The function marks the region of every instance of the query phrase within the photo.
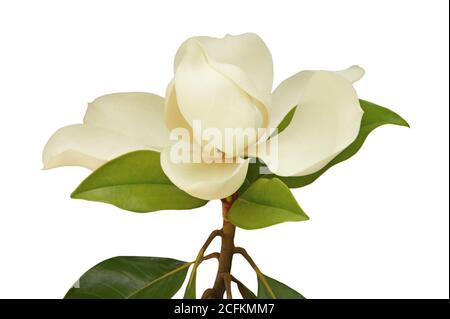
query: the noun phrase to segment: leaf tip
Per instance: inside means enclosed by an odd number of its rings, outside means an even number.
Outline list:
[[[392,125],[393,124],[409,128],[411,128],[410,124],[402,117],[399,114],[392,111],[391,112],[395,115],[396,119],[392,121]]]
[[[409,128],[411,128],[410,124],[404,119],[400,117],[401,119],[401,124],[399,125]]]
[[[297,217],[298,218],[293,219],[292,221],[300,222],[305,221],[311,220],[310,219],[310,217],[304,213],[302,210]]]
[[[75,199],[79,199],[81,198],[80,193],[78,190],[78,188],[76,189],[70,194],[70,198]]]

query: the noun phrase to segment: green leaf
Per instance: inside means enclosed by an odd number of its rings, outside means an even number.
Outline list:
[[[237,192],[239,197],[240,196],[251,186],[251,185],[254,181],[260,177],[260,173],[259,170],[261,165],[259,163],[257,158],[251,158],[249,164],[247,172],[246,177],[243,183],[240,187]]]
[[[263,165],[261,162],[251,163],[249,169],[247,176],[248,180],[250,183],[260,177],[278,177],[287,185],[291,188],[303,187],[312,183],[329,169],[335,165],[348,159],[358,152],[364,143],[368,135],[376,128],[383,125],[390,124],[409,127],[409,124],[400,116],[394,112],[386,108],[364,100],[360,100],[361,108],[365,111],[362,119],[359,133],[355,141],[339,154],[329,163],[323,168],[315,173],[309,175],[297,177],[280,177],[273,174],[260,174],[259,169]],[[289,123],[292,115],[288,114],[283,121]]]
[[[160,165],[160,154],[157,152],[145,150],[132,152],[121,156],[108,162],[99,168],[84,180],[72,194],[71,197],[75,198],[108,203],[123,209],[135,212],[149,212],[167,209],[191,209],[205,205],[207,201],[193,197],[173,185],[164,173]]]
[[[277,127],[278,134],[280,133],[288,126],[292,119],[296,111],[296,108],[298,107],[295,106],[288,112],[280,123]]]
[[[293,289],[282,283],[265,275],[261,274],[258,278],[258,291],[257,298],[260,299],[304,299],[306,298]]]
[[[196,299],[196,282],[197,268],[195,267],[193,267],[192,272],[186,287],[184,297],[182,298],[187,299]]]
[[[185,279],[188,268],[192,264],[173,259],[156,257],[133,257],[121,256],[106,260],[98,264],[86,272],[79,280],[78,284],[67,292],[65,299],[146,299],[155,298],[166,299],[170,298],[179,290]]]
[[[277,178],[270,179],[262,178],[251,185],[234,203],[228,213],[228,219],[236,226],[246,229],[257,229],[288,221],[303,221],[309,219],[298,204],[287,186],[282,181]]]

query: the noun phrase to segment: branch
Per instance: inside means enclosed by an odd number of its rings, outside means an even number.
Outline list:
[[[218,297],[214,289],[210,288],[206,290],[205,291],[202,295],[201,299],[218,299]]]
[[[187,286],[188,287],[193,284],[197,270],[198,266],[204,261],[212,258],[216,258],[219,259],[220,255],[219,253],[213,253],[206,256],[204,256],[205,253],[207,249],[214,239],[219,236],[222,236],[223,234],[222,230],[214,230],[209,236],[199,251],[199,252],[193,266]]]
[[[244,299],[255,299],[256,297],[250,289],[245,286],[242,282],[232,275],[230,275],[231,281],[235,283],[237,286],[241,295]]]
[[[232,275],[230,275],[230,277],[231,281],[237,284],[238,285],[243,285],[242,282]]]
[[[222,230],[214,230],[209,236],[201,248],[198,254],[197,259],[197,260],[204,256],[204,254],[209,246],[215,238],[223,235],[223,234]],[[201,257],[199,257],[200,255]]]
[[[219,258],[219,264],[215,280],[212,288],[206,290],[203,294],[202,299],[222,299],[225,291],[228,298],[231,298],[231,279],[229,278],[231,270],[234,246],[234,239],[236,227],[227,220],[228,212],[236,199],[237,199],[237,193],[221,200],[222,204],[222,211],[223,223],[221,231],[221,236],[222,240]]]
[[[224,283],[227,299],[232,299],[231,282],[231,275],[228,273],[222,273],[221,277],[222,277]]]
[[[264,275],[257,266],[256,264],[244,248],[240,247],[235,247],[233,251],[234,254],[238,254],[242,255],[254,270],[258,277],[261,281],[273,299],[277,299],[270,285],[268,284],[267,280]]]
[[[221,254],[217,252],[213,252],[215,253],[212,253],[206,256],[202,257],[201,262],[211,259],[215,258],[218,259],[219,259],[220,255]]]

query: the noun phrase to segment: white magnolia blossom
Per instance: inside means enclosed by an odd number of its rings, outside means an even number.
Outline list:
[[[302,71],[285,80],[272,92],[273,72],[272,57],[264,42],[256,34],[248,33],[236,36],[227,35],[223,38],[199,37],[190,38],[181,45],[175,57],[173,79],[168,86],[165,99],[150,93],[116,93],[100,97],[89,104],[83,123],[62,128],[52,136],[45,147],[43,154],[44,168],[75,165],[95,169],[105,162],[130,151],[145,149],[161,152],[161,166],[168,177],[176,186],[195,197],[209,200],[227,197],[235,192],[243,184],[248,168],[248,157],[258,157],[266,163],[271,172],[281,176],[299,176],[311,174],[322,168],[357,137],[363,112],[352,84],[363,76],[364,70],[356,65],[341,71]],[[255,138],[231,145],[226,139],[213,142],[223,157],[239,159],[229,163],[212,163],[208,161],[197,163],[176,163],[171,159],[170,152],[172,144],[168,133],[174,129],[185,128],[193,139],[189,143],[201,145],[205,142],[191,133],[194,121],[201,121],[203,129],[214,128],[223,134],[226,129],[252,128],[275,128],[290,110],[297,106],[297,110],[287,128],[277,135],[278,147],[261,153],[253,146],[267,143],[271,140]]]

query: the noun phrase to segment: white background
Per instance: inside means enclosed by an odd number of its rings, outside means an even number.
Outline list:
[[[80,168],[63,168],[42,172],[41,152],[49,136],[60,127],[81,121],[88,102],[105,93],[124,91],[149,91],[162,95],[171,76],[174,52],[184,39],[196,35],[222,36],[227,33],[257,32],[265,41],[273,54],[276,84],[302,69],[340,69],[358,63],[367,70],[365,78],[356,85],[360,97],[390,107],[408,120],[413,128],[388,126],[377,129],[356,156],[334,168],[312,185],[293,192],[311,220],[306,223],[288,223],[257,231],[238,231],[236,242],[248,250],[264,273],[284,282],[311,298],[449,298],[449,225],[448,136],[449,130],[448,1],[176,1],[1,1],[0,8],[0,107],[1,111],[0,252],[0,298],[60,298],[82,273],[101,260],[118,255],[168,256],[183,260],[192,260],[209,232],[220,225],[220,204],[217,200],[196,211],[168,211],[136,215],[105,204],[70,199],[69,194],[90,171]],[[210,261],[200,268],[199,293],[213,282],[216,261]],[[249,267],[240,258],[234,265],[235,274],[254,288],[257,282]]]

